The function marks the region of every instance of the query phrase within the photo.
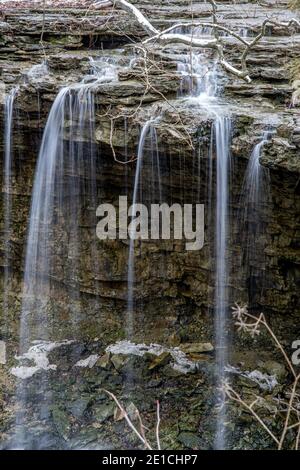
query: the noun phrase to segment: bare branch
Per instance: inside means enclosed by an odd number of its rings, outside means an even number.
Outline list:
[[[178,23],[162,31],[158,34],[147,39],[143,41],[144,45],[161,37],[161,35],[167,34],[171,32],[175,29],[183,27],[192,27],[190,28],[207,27],[214,28],[227,33],[233,37],[238,40],[246,46],[248,45],[248,42],[242,37],[233,31],[221,25],[215,24],[208,22],[192,22],[194,23],[188,22],[190,23]]]
[[[291,395],[284,425],[284,427],[280,440],[278,448],[278,450],[281,450],[287,433],[288,431],[290,418],[291,414],[291,410],[294,400],[296,392],[296,391],[300,377],[300,375],[298,375],[295,379],[293,386]]]
[[[158,36],[159,41],[163,43],[179,43],[194,47],[205,48],[216,48],[218,42],[214,39],[200,39],[193,37],[189,35],[177,34],[162,34]]]
[[[130,419],[125,409],[118,400],[114,394],[104,389],[103,390],[109,397],[113,399],[119,409],[124,417],[124,418],[129,426],[139,439],[145,446],[148,450],[153,450],[152,448],[146,439],[146,438],[141,435],[141,434],[134,425]]]
[[[149,35],[153,35],[158,34],[159,31],[155,28],[143,14],[133,5],[125,0],[112,0],[112,2],[110,2],[113,6],[117,6],[119,7],[128,13],[134,16],[137,21],[142,27]],[[106,7],[107,6],[107,2],[103,2],[99,1],[94,4],[98,6],[103,6],[104,3]]]
[[[160,403],[157,399],[157,419],[156,430],[156,434],[157,446],[158,450],[161,450],[160,439],[159,435],[160,423]]]
[[[260,417],[254,410],[254,404],[258,401],[256,400],[250,405],[248,405],[234,389],[227,383],[224,383],[222,389],[223,393],[232,401],[236,402],[243,406],[246,410],[250,412],[253,416],[271,437],[275,442],[279,447],[280,442],[279,440],[274,434]]]
[[[191,47],[200,48],[209,48],[216,49],[219,58],[219,62],[223,69],[248,83],[252,82],[247,69],[247,58],[251,50],[260,40],[266,34],[266,28],[268,24],[288,28],[294,26],[300,29],[300,24],[298,20],[292,19],[287,23],[280,23],[273,20],[267,19],[262,24],[259,34],[250,42],[248,42],[235,32],[225,27],[218,24],[217,11],[217,3],[213,0],[207,0],[212,8],[212,23],[198,23],[198,26],[204,25],[212,27],[214,39],[205,39],[197,38],[193,35],[175,34],[170,33],[179,26],[191,25],[193,29],[197,23],[179,23],[163,31],[157,30],[143,14],[133,5],[125,0],[113,0],[113,5],[119,7],[135,17],[136,20],[150,37],[144,41],[144,44],[155,41],[167,44],[181,43]],[[243,44],[245,48],[240,58],[241,64],[241,70],[235,67],[225,59],[223,49],[223,43],[220,36],[220,31],[224,31],[229,35],[233,37]],[[99,5],[104,2],[95,2]]]
[[[260,327],[263,326],[267,331],[281,353],[293,377],[293,381],[290,392],[285,395],[289,398],[288,402],[281,398],[274,399],[281,407],[278,411],[285,413],[283,426],[280,437],[278,439],[271,430],[255,411],[254,407],[259,401],[257,396],[250,406],[242,398],[231,386],[226,380],[222,387],[223,394],[229,399],[240,404],[249,411],[253,416],[268,433],[276,443],[278,450],[282,450],[288,431],[297,428],[297,434],[295,438],[295,449],[299,449],[300,435],[300,424],[299,419],[300,415],[299,402],[299,395],[297,392],[300,380],[300,374],[297,373],[283,347],[262,313],[257,317],[249,313],[246,305],[242,307],[236,304],[233,310],[233,317],[237,320],[236,324],[241,331],[247,332],[253,337],[260,332]],[[296,417],[298,422],[291,424],[292,417]]]
[[[300,28],[300,23],[299,21],[295,19],[291,19],[289,22],[285,23],[281,23],[274,20],[269,19],[265,19],[261,26],[260,32],[258,34],[246,47],[241,57],[241,62],[243,70],[246,71],[247,67],[246,62],[247,57],[249,54],[252,48],[264,37],[266,33],[266,28],[269,24],[274,26],[283,27],[287,29],[294,25],[295,26],[299,28]]]
[[[139,439],[148,450],[153,450],[150,444],[145,435],[145,429],[149,429],[144,426],[139,410],[135,407],[135,415],[139,423],[140,432],[132,422],[127,413],[125,409],[113,393],[110,392],[105,389],[102,389],[111,399],[113,399],[121,413],[121,417],[124,418],[129,426]],[[155,432],[156,435],[157,449],[161,450],[159,431],[160,429],[160,404],[157,400],[157,409],[156,413],[157,417]]]

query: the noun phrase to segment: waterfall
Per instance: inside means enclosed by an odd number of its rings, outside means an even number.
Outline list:
[[[60,206],[57,212],[62,209],[62,199],[64,152],[63,130],[67,105],[70,98],[70,88],[66,87],[59,92],[51,109],[44,132],[40,150],[34,182],[29,223],[25,262],[23,296],[22,302],[20,332],[20,353],[24,354],[33,340],[48,340],[51,334],[48,320],[50,316],[49,306],[51,299],[51,273],[53,256],[50,245],[54,243],[54,206],[56,197]],[[17,390],[17,399],[20,409],[16,416],[16,433],[13,444],[14,448],[23,449],[32,449],[37,445],[28,438],[26,430],[27,414],[29,403],[26,386],[21,377]],[[52,399],[48,391],[49,385],[44,378],[40,378],[39,386],[47,397],[49,407]],[[42,403],[36,403],[40,421],[42,418]]]
[[[70,96],[70,90],[67,86],[61,90],[56,98],[49,115],[42,140],[34,182],[30,215],[25,262],[23,299],[21,321],[20,349],[22,353],[27,349],[32,339],[28,324],[28,315],[32,312],[37,329],[34,333],[35,339],[48,339],[46,302],[50,293],[50,284],[49,280],[51,256],[49,243],[51,239],[52,224],[54,213],[54,199],[60,192],[59,185],[63,176],[61,173],[63,164],[63,140],[62,135],[65,118],[66,106],[67,101]],[[38,306],[38,299],[42,302]]]
[[[230,236],[230,213],[229,209],[230,195],[231,154],[230,149],[232,125],[232,120],[228,110],[223,108],[207,97],[202,102],[203,106],[213,114],[214,118],[211,133],[210,151],[207,171],[208,197],[208,217],[207,221],[211,237],[214,241],[213,253],[214,263],[214,318],[215,356],[215,385],[217,389],[221,387],[226,378],[225,368],[228,360],[229,344],[229,336],[227,324],[227,313],[230,302],[229,293],[229,262],[228,243]],[[222,451],[227,445],[225,433],[226,409],[223,394],[220,393],[218,399],[214,448]]]
[[[215,374],[216,378],[216,387],[220,387],[226,378],[225,368],[227,364],[229,343],[227,329],[227,309],[230,301],[228,293],[229,277],[228,259],[229,215],[230,179],[231,160],[230,155],[231,129],[231,119],[228,110],[217,99],[221,90],[223,77],[219,72],[215,61],[207,58],[204,53],[192,53],[177,65],[182,77],[180,95],[186,94],[194,99],[196,104],[201,106],[214,116],[212,130],[210,158],[208,164],[208,222],[214,226],[215,234],[214,257],[215,261],[214,272],[214,285],[215,289],[214,302],[214,308],[215,316],[214,321],[216,360]],[[220,393],[214,445],[216,449],[226,449],[225,433],[226,411],[224,402]],[[210,35],[212,31],[200,31],[200,35],[204,33]],[[213,180],[213,167],[215,171],[215,180]],[[215,198],[215,203],[212,202],[212,194]],[[212,216],[214,211],[215,222]]]
[[[182,77],[179,94],[180,97],[186,95],[190,97],[194,97],[198,100],[212,99],[219,93],[219,84],[216,66],[216,63],[211,63],[203,53],[193,53],[186,55],[183,61],[179,61],[177,67]]]
[[[3,305],[4,318],[6,318],[8,313],[8,298],[9,286],[10,264],[10,248],[11,228],[12,206],[12,159],[13,119],[14,102],[19,88],[15,86],[5,98],[4,111],[5,118],[4,135],[4,193],[4,250],[5,254],[4,267]]]
[[[229,117],[218,115],[215,121],[213,130],[215,138],[216,158],[216,180],[215,231],[215,319],[216,362],[216,374],[219,386],[225,380],[225,366],[227,365],[228,349],[228,337],[226,329],[226,325],[228,300],[228,272],[227,245],[229,218],[228,203],[229,205],[229,187],[230,153],[231,121]],[[225,448],[224,426],[226,415],[226,410],[223,402],[221,405],[217,421],[217,430],[215,440],[215,447],[220,450]]]
[[[268,209],[270,201],[270,194],[269,189],[270,185],[269,178],[269,170],[261,165],[259,161],[262,149],[274,133],[270,128],[264,132],[260,140],[254,147],[249,159],[242,187],[240,204],[241,208],[240,221],[240,231],[243,241],[243,264],[250,279],[258,273],[258,268],[260,265],[260,271],[264,269],[265,247],[264,215]],[[250,284],[249,289],[249,302],[252,303],[252,288]]]
[[[33,189],[25,260],[23,298],[21,312],[20,341],[21,363],[30,344],[43,341],[47,345],[51,338],[54,324],[64,320],[64,330],[69,326],[69,337],[76,337],[76,331],[82,317],[80,301],[80,288],[78,284],[80,277],[82,259],[81,254],[82,245],[80,226],[82,220],[88,221],[90,227],[96,227],[96,173],[94,144],[94,130],[95,110],[93,88],[103,80],[109,81],[116,75],[108,74],[106,64],[98,75],[89,77],[81,83],[63,88],[59,91],[50,111],[42,139],[35,176]],[[17,393],[17,399],[22,409],[16,418],[17,432],[14,445],[20,448],[35,448],[38,444],[30,441],[25,431],[28,402],[25,381],[20,380]],[[35,404],[37,419],[43,421],[52,400],[51,385],[47,374],[38,374],[39,386],[44,396],[38,398]],[[60,319],[57,304],[56,281],[62,281],[68,294],[68,316]],[[96,274],[96,260],[93,242],[89,246],[89,253],[84,253],[91,271]],[[18,376],[22,377],[22,365],[17,370]],[[94,66],[92,72],[96,73]]]
[[[8,297],[10,289],[9,279],[10,273],[10,244],[11,234],[12,200],[12,181],[13,175],[12,171],[13,161],[13,129],[14,103],[20,87],[18,85],[11,89],[10,93],[6,95],[4,105],[4,115],[5,119],[4,126],[4,176],[3,181],[4,203],[4,254],[5,252],[4,266],[3,306],[4,316],[7,317],[8,311]],[[25,72],[20,83],[25,83],[29,80],[33,80],[41,77],[47,74],[48,70],[46,62],[32,66],[27,72]]]
[[[227,364],[229,343],[227,329],[227,311],[230,300],[228,295],[229,275],[228,263],[229,213],[230,179],[231,160],[230,155],[231,131],[231,119],[228,110],[222,108],[216,100],[220,88],[219,79],[215,67],[208,78],[204,88],[198,98],[201,105],[214,115],[214,120],[212,128],[210,159],[208,167],[208,183],[209,193],[208,208],[210,212],[208,222],[215,227],[214,240],[214,257],[215,261],[214,272],[215,279],[214,284],[215,289],[214,302],[214,322],[216,361],[215,367],[216,387],[221,387],[226,377],[225,368]],[[219,398],[214,447],[220,451],[226,448],[225,430],[226,414],[226,407],[221,393]],[[213,163],[211,159],[215,155],[214,167],[215,171],[215,177],[213,182]],[[215,203],[212,202],[212,193],[215,197]],[[214,223],[211,212],[214,211]]]
[[[100,77],[89,77],[89,81],[61,89],[52,105],[44,132],[39,154],[33,189],[25,263],[23,300],[21,322],[21,352],[25,351],[32,338],[48,340],[47,317],[47,302],[51,292],[51,277],[55,276],[53,269],[59,255],[64,257],[62,278],[75,287],[80,269],[79,223],[80,215],[80,205],[87,200],[95,200],[95,157],[93,148],[94,134],[94,105],[93,88],[104,78]],[[28,316],[29,312],[33,313],[36,330],[28,335]],[[60,247],[52,245],[58,239],[62,242]],[[66,227],[66,233],[60,233],[60,226]],[[87,187],[86,181],[90,182],[90,187]],[[104,76],[108,68],[104,67]]]
[[[31,67],[26,73],[25,71],[24,80],[25,81],[33,81],[36,79],[42,78],[43,77],[49,73],[48,65],[46,59],[39,64],[36,64]]]
[[[139,198],[139,191],[141,194],[141,174],[144,157],[144,149],[147,137],[150,135],[151,139],[151,164],[152,176],[151,180],[153,183],[155,179],[154,170],[154,163],[156,163],[158,168],[159,187],[160,195],[161,193],[158,147],[156,131],[153,126],[155,120],[152,118],[145,123],[141,130],[138,147],[137,156],[132,203],[132,212],[135,213],[137,202]],[[127,310],[126,331],[128,339],[132,338],[134,331],[134,288],[136,280],[135,277],[135,241],[129,230],[130,243],[129,244],[128,267],[127,290],[128,288],[127,297]]]

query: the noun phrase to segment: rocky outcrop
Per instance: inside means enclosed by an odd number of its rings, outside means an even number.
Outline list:
[[[36,344],[35,349],[48,349],[47,360],[50,365],[48,371],[42,368],[30,377],[23,376],[23,383],[28,398],[26,436],[27,444],[32,449],[102,449],[139,448],[140,444],[133,433],[128,432],[126,422],[105,390],[109,385],[109,391],[119,398],[133,422],[137,423],[136,411],[140,412],[143,422],[147,427],[147,437],[155,449],[156,400],[159,400],[161,417],[160,438],[162,447],[168,449],[200,449],[211,448],[216,417],[211,411],[214,403],[213,390],[207,385],[213,382],[213,361],[211,348],[197,343],[186,344],[184,349],[192,352],[183,353],[180,348],[170,348],[167,353],[162,346],[118,342],[105,349],[100,341],[96,339],[88,343],[64,341],[60,344]],[[273,432],[277,432],[278,424],[274,418],[270,419],[270,412],[276,408],[274,397],[283,389],[287,373],[280,363],[268,360],[266,355],[262,355],[259,362],[248,355],[240,355],[239,360],[244,368],[251,367],[251,372],[242,373],[238,366],[227,368],[234,383],[245,397],[255,394],[261,395],[260,410]],[[228,428],[228,435],[235,448],[243,447],[247,449],[260,448],[262,441],[265,449],[272,446],[270,439],[246,415],[238,416],[239,411],[232,407],[230,417],[236,424]],[[13,447],[16,430],[13,422],[8,420],[11,404],[3,416],[2,435],[4,447]],[[42,408],[44,416],[42,423],[37,418]],[[11,386],[6,391],[11,394]]]

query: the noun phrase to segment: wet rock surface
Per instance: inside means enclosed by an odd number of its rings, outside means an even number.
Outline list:
[[[165,417],[160,436],[165,440],[164,447],[181,448],[182,432],[197,433],[198,421],[196,408],[193,419],[190,415],[190,405],[200,406],[198,399],[204,393],[200,385],[204,380],[205,375],[203,366],[188,373],[176,371],[170,365],[171,356],[160,362],[159,367],[152,367],[152,359],[160,357],[149,353],[144,355],[126,354],[117,355],[113,353],[106,353],[101,342],[92,342],[88,344],[74,343],[57,349],[49,355],[49,360],[57,366],[56,370],[41,371],[30,380],[24,379],[26,390],[30,405],[26,418],[29,439],[33,448],[43,448],[43,437],[47,448],[107,448],[140,447],[134,436],[128,433],[124,419],[118,415],[115,403],[106,393],[105,388],[116,395],[129,414],[138,408],[145,424],[151,428],[149,439],[155,440],[154,431],[156,415],[156,400],[160,400],[161,410]],[[96,351],[102,358],[92,367],[75,367],[76,361],[82,360]],[[5,440],[4,447],[13,446],[14,435],[18,429],[7,424],[3,436]],[[69,360],[65,362],[63,358],[67,353]],[[40,416],[44,412],[44,419]],[[178,412],[181,417],[178,421]],[[102,359],[106,355],[107,360]],[[163,381],[164,387],[160,387]],[[189,448],[188,442],[185,447]]]
[[[174,369],[171,363],[172,358],[165,355],[160,364],[153,367],[153,360],[161,357],[146,351],[146,345],[131,344],[131,353],[128,347],[120,355],[106,351],[119,345],[114,344],[105,349],[101,342],[79,343],[65,341],[65,345],[54,349],[49,355],[50,362],[56,365],[55,369],[40,372],[30,379],[23,380],[27,398],[27,411],[25,417],[26,445],[34,449],[101,449],[140,448],[140,444],[128,430],[123,416],[114,402],[106,392],[114,393],[135,424],[138,410],[147,429],[147,435],[155,448],[156,400],[160,401],[161,425],[160,436],[163,449],[202,449],[211,448],[216,412],[213,396],[213,378],[214,364],[213,357],[209,355],[200,361],[196,360],[197,367],[187,372]],[[269,414],[276,411],[277,404],[276,398],[282,392],[287,375],[286,369],[278,362],[268,360],[268,354],[263,354],[258,365],[248,356],[236,355],[235,360],[244,368],[258,367],[261,372],[242,373],[238,367],[231,367],[230,374],[234,386],[245,400],[252,400],[256,395],[260,395],[260,411],[273,432],[277,432],[280,428],[276,420]],[[265,448],[272,447],[272,443],[247,414],[241,414],[234,406],[229,409],[230,422],[227,429],[228,437],[234,448],[261,448],[262,441]],[[3,376],[9,386],[2,404],[5,409],[2,413],[2,448],[14,448],[14,443],[19,431],[10,414],[13,410],[20,410],[20,404],[12,398],[13,380],[10,373]],[[92,367],[75,367],[77,363],[95,354],[101,357]],[[134,354],[134,348],[144,348],[143,354]]]

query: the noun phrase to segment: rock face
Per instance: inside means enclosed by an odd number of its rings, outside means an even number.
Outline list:
[[[129,242],[122,240],[97,241],[95,224],[91,224],[88,214],[97,208],[83,205],[80,227],[80,268],[68,277],[67,271],[74,261],[72,253],[59,249],[68,237],[68,223],[61,227],[52,249],[57,255],[51,275],[53,295],[46,308],[51,326],[51,341],[75,340],[72,344],[51,352],[50,364],[61,364],[56,370],[43,370],[26,382],[31,403],[30,436],[33,447],[44,438],[46,448],[117,447],[133,447],[138,444],[129,437],[124,440],[124,423],[114,419],[115,407],[102,390],[107,387],[119,397],[128,370],[140,371],[124,393],[126,407],[132,401],[151,424],[155,415],[154,399],[160,399],[166,423],[161,435],[167,448],[212,447],[213,374],[215,257],[214,211],[216,194],[210,195],[209,167],[211,134],[214,115],[193,100],[176,99],[181,81],[176,64],[189,53],[185,47],[150,48],[149,58],[160,66],[150,68],[146,77],[141,56],[135,57],[127,42],[144,37],[144,32],[124,11],[110,9],[85,11],[81,9],[47,9],[41,48],[42,11],[7,9],[0,24],[0,71],[1,75],[0,126],[5,128],[4,92],[19,86],[13,111],[11,207],[11,228],[8,243],[5,239],[4,200],[8,190],[2,185],[1,227],[3,236],[0,252],[3,315],[0,316],[1,337],[7,343],[8,361],[3,367],[6,387],[0,405],[6,408],[13,405],[13,380],[8,368],[17,367],[12,357],[17,350],[25,247],[33,179],[43,130],[52,104],[61,86],[79,83],[88,73],[94,58],[103,68],[108,62],[117,68],[117,79],[98,84],[94,92],[96,108],[93,139],[81,141],[83,159],[91,144],[96,156],[96,201],[117,204],[120,194],[132,199],[136,164],[135,160],[141,127],[151,117],[160,117],[154,125],[160,165],[160,183],[165,202],[185,204],[197,202],[205,204],[205,244],[201,252],[186,251],[184,241],[146,241],[135,245],[135,270],[133,331],[132,340],[138,343],[160,343],[166,348],[180,347],[197,366],[190,375],[176,371],[170,365],[172,356],[168,350],[155,357],[106,353],[106,347],[125,338],[127,333],[128,258]],[[248,85],[233,78],[223,78],[223,95],[233,123],[231,151],[233,163],[231,178],[228,241],[228,309],[235,302],[248,302],[255,312],[264,311],[281,339],[289,345],[299,337],[299,281],[300,277],[299,226],[299,175],[300,119],[298,110],[290,106],[293,91],[285,63],[299,55],[300,36],[289,37],[282,28],[271,26],[268,36],[255,46],[248,59],[249,71],[254,81]],[[270,198],[260,209],[262,224],[257,236],[257,256],[247,265],[241,218],[241,194],[245,172],[252,150],[268,127],[274,132],[262,151],[260,162],[268,170]],[[249,36],[256,34],[263,19],[272,12],[285,21],[291,16],[283,1],[261,7],[253,3],[237,5],[219,1],[222,21],[238,32],[247,24]],[[189,18],[186,6],[177,0],[170,5],[146,0],[134,2],[160,27]],[[45,375],[54,386],[54,398],[45,396],[52,428],[39,429],[35,408],[36,388]],[[148,138],[145,143],[144,162],[141,175],[143,202],[150,202],[157,188],[153,187],[153,146]],[[239,447],[259,448],[260,430],[249,435],[243,422],[234,430]],[[4,447],[12,438],[13,419],[3,414]],[[210,6],[202,2],[193,5],[194,15],[207,22]],[[227,41],[226,51],[236,64],[242,49],[233,41]],[[238,339],[233,342],[235,353],[250,346]],[[264,352],[270,348],[263,337],[255,346]],[[38,67],[47,55],[47,71]],[[66,174],[62,186],[70,181],[72,174]],[[4,138],[0,135],[0,149],[4,153]],[[84,175],[80,175],[80,185],[86,184]],[[67,141],[69,128],[67,122],[65,131]],[[247,220],[248,227],[256,220]],[[240,363],[233,353],[233,362]],[[79,360],[83,367],[74,367]],[[272,445],[266,439],[264,447]],[[201,421],[201,440],[198,432]],[[215,171],[210,177],[215,182]]]

